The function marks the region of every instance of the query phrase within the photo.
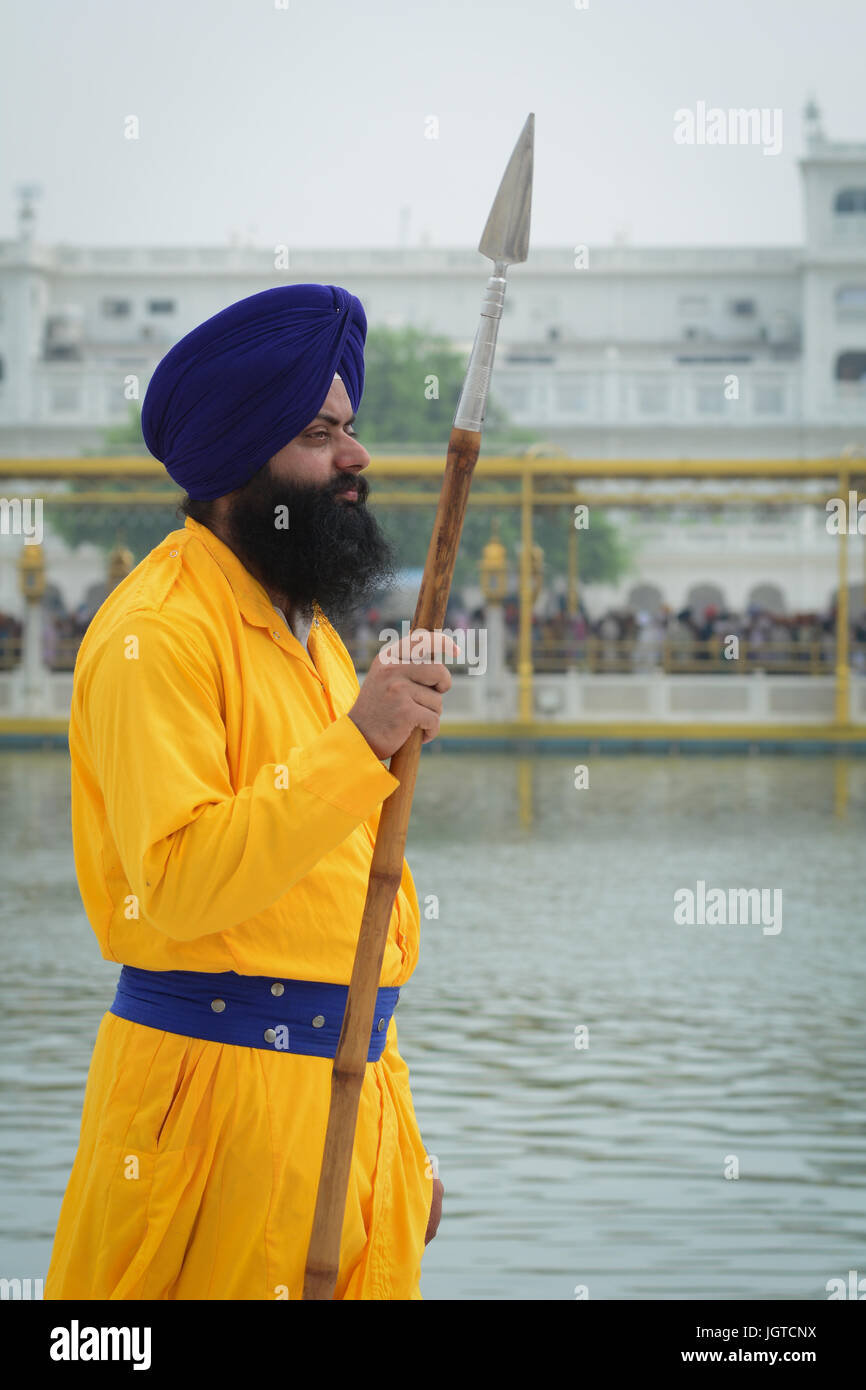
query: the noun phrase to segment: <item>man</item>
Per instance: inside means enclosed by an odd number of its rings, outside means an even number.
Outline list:
[[[365,505],[368,456],[351,425],[363,391],[364,310],[357,298],[334,286],[297,285],[268,290],[232,305],[183,337],[159,364],[146,394],[141,421],[147,445],[185,491],[185,527],[168,535],[109,596],[88,628],[76,665],[70,724],[73,838],[80,892],[104,957],[123,964],[116,1000],[100,1025],[87,1084],[79,1147],[61,1211],[45,1293],[48,1299],[295,1299],[301,1296],[329,1104],[331,1067],[343,1015],[382,802],[399,783],[382,764],[419,725],[425,742],[436,736],[449,674],[443,663],[409,661],[408,638],[379,655],[362,685],[331,621],[362,605],[392,569],[390,549]],[[342,1299],[418,1299],[422,1249],[437,1229],[442,1194],[419,1133],[392,1013],[398,992],[418,960],[420,910],[406,861],[390,925],[359,1113],[335,1297]]]

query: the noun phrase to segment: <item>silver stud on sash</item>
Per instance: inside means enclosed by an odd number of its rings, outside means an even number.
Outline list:
[[[267,1028],[264,1033],[264,1040],[269,1043],[275,1042],[276,1038],[276,1031],[272,1028]]]
[[[377,1031],[381,1032],[384,1028],[385,1022],[384,1018],[379,1018],[377,1025]]]
[[[315,1028],[319,1028],[323,1027],[325,1023],[325,1019],[323,1015],[319,1014],[312,1019],[312,1026]]]
[[[211,1009],[216,1013],[220,1013],[225,1010],[226,1006],[225,1001],[221,999],[215,999],[211,1001]]]
[[[271,985],[270,993],[271,992],[273,996],[282,996],[284,992],[284,984],[276,982]]]

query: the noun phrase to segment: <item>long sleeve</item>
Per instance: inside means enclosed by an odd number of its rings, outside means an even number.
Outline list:
[[[135,612],[108,633],[79,675],[74,713],[103,798],[105,819],[130,889],[137,899],[140,919],[179,942],[227,930],[269,908],[368,817],[398,785],[346,713],[301,746],[285,748],[283,760],[260,765],[250,785],[233,788],[227,754],[222,672],[215,658],[191,633],[172,626],[158,612]]]

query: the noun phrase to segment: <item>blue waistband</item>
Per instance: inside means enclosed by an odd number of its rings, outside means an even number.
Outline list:
[[[232,972],[150,971],[123,965],[111,1013],[129,1021],[188,1037],[265,1050],[334,1058],[349,992],[346,985],[242,975]],[[379,1061],[386,1045],[388,1026],[399,997],[398,987],[382,987],[378,991],[367,1061]]]

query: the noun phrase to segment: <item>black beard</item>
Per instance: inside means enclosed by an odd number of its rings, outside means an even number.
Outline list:
[[[308,613],[315,601],[335,625],[365,607],[376,591],[390,583],[394,575],[394,551],[365,503],[370,488],[364,476],[344,474],[325,485],[298,484],[275,478],[269,462],[242,488],[235,492],[223,523],[232,549],[264,586]],[[337,493],[350,487],[358,489],[358,502],[338,498]]]

